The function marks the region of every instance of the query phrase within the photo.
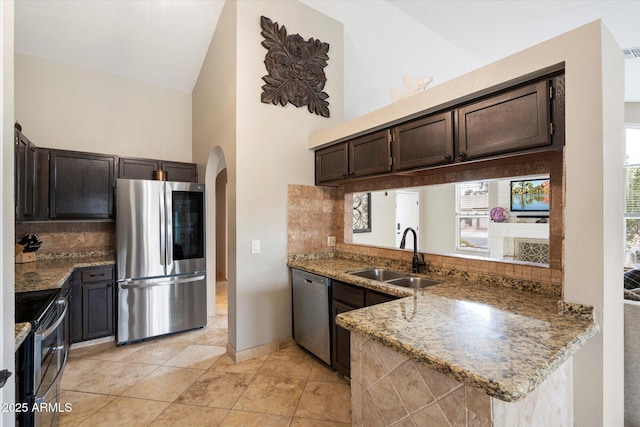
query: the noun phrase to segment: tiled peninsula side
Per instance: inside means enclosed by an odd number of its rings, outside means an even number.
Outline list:
[[[573,367],[572,358],[566,361],[531,393],[518,402],[506,402],[488,395],[484,391],[458,382],[443,374],[358,334],[351,333],[351,389],[352,423],[354,427],[372,427],[394,425],[409,425],[426,426],[455,425],[479,427],[492,426],[573,426]]]

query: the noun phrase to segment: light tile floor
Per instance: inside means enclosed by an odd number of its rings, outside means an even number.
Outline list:
[[[110,343],[74,349],[70,353],[61,384],[61,403],[71,403],[72,411],[61,414],[60,426],[296,426],[325,427],[350,425],[350,389],[348,383],[338,374],[296,346],[236,364],[225,353],[227,337],[227,305],[226,282],[217,283],[217,315],[209,318],[207,327],[145,342],[118,347]]]

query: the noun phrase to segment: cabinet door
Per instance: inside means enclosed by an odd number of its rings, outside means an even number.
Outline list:
[[[128,179],[146,179],[150,180],[153,179],[153,171],[161,170],[160,161],[147,159],[125,158],[118,158],[118,177]]]
[[[463,107],[458,110],[458,147],[461,160],[471,159],[551,145],[550,130],[550,106],[549,82],[545,80],[537,83],[518,88]]]
[[[115,157],[106,155],[54,150],[50,150],[50,210],[49,214],[50,218],[59,219],[73,218],[78,219],[105,219],[114,217],[113,203],[115,180]]]
[[[72,344],[83,340],[83,332],[82,328],[83,322],[83,312],[82,308],[83,304],[82,289],[82,284],[80,278],[79,279],[80,274],[77,270],[72,273],[71,278],[69,298],[70,328],[70,340]]]
[[[21,132],[15,130],[15,212],[17,221],[26,220],[32,220],[36,219],[36,202],[37,164],[38,159],[36,146],[29,141]]]
[[[367,290],[365,297],[365,305],[368,306],[374,305],[398,299],[398,297],[391,295],[381,293],[369,290]]]
[[[98,282],[94,283],[82,283],[82,290],[83,328],[83,339],[88,340],[106,336],[112,335],[113,331],[113,282]]]
[[[453,112],[448,112],[434,115],[404,124],[393,128],[393,170],[397,171],[424,167],[453,162],[454,158],[453,125]]]
[[[372,175],[391,171],[391,139],[389,130],[383,130],[348,141],[349,151],[349,177],[359,177]]]
[[[36,164],[37,168],[36,181],[34,188],[35,194],[35,220],[43,221],[49,219],[49,180],[50,176],[49,169],[49,161],[50,151],[49,149],[37,148],[36,153],[37,157]]]
[[[334,281],[332,285],[332,299],[350,306],[354,308],[362,308],[365,304],[365,289],[363,288],[336,281]]]
[[[170,162],[163,161],[161,164],[161,169],[167,172],[167,180],[170,181],[193,182],[198,182],[197,169],[197,165],[192,163]]]
[[[353,310],[354,308],[336,301],[332,301],[332,335],[333,339],[332,352],[332,365],[335,370],[348,377],[350,377],[350,332],[347,330],[335,324],[335,317],[341,313]]]
[[[316,184],[320,183],[340,180],[348,178],[348,152],[346,143],[341,143],[322,149],[315,151],[315,168]]]

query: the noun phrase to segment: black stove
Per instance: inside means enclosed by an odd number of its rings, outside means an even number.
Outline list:
[[[15,319],[16,323],[27,322],[31,322],[35,328],[40,322],[45,311],[56,298],[61,289],[48,289],[44,290],[25,292],[20,292],[15,294]]]

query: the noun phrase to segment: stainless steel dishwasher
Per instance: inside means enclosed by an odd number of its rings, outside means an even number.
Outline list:
[[[292,269],[293,318],[293,333],[295,341],[327,364],[331,366],[330,325],[330,295],[331,279],[296,269]]]

